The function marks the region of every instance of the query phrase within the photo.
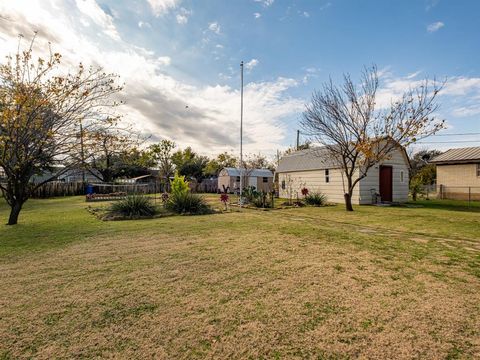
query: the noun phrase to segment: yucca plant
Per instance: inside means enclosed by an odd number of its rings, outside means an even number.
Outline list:
[[[197,215],[210,213],[212,211],[210,207],[206,202],[202,196],[189,192],[185,193],[179,193],[171,196],[168,201],[167,205],[167,209],[175,213],[180,214]]]
[[[307,205],[316,206],[323,206],[326,204],[327,198],[325,194],[319,193],[309,193],[309,194],[305,196],[304,200]]]
[[[126,217],[132,217],[152,216],[156,214],[156,209],[151,199],[145,196],[139,195],[132,195],[128,196],[124,199],[114,203],[111,207],[111,212],[122,215]]]

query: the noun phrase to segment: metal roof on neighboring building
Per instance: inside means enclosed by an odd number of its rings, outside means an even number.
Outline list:
[[[273,177],[273,173],[270,170],[266,169],[254,169],[252,170],[245,170],[245,175],[251,176],[256,177]],[[224,170],[226,171],[228,176],[240,176],[240,169],[236,168],[225,167],[222,171]]]
[[[444,153],[435,157],[429,162],[437,164],[448,163],[464,163],[480,161],[480,147],[469,147],[467,148],[457,148],[448,150]]]
[[[341,167],[341,164],[329,154],[329,150],[325,147],[317,147],[298,151],[291,154],[287,155],[280,159],[276,172],[276,173],[297,171],[316,170]]]

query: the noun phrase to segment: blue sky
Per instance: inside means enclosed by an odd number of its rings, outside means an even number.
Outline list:
[[[49,1],[7,1],[0,5],[4,18],[1,22],[0,51],[7,53],[13,50],[17,35],[38,29],[43,40],[50,40],[67,59],[97,64],[118,73],[125,83],[125,120],[133,123],[154,139],[169,138],[181,146],[190,145],[207,154],[238,149],[239,87],[239,62],[245,61],[246,98],[245,115],[247,151],[271,154],[293,143],[303,105],[309,98],[313,90],[330,77],[339,82],[343,72],[349,72],[356,78],[364,65],[376,64],[382,75],[382,100],[387,101],[425,77],[448,78],[448,83],[439,99],[441,106],[438,116],[446,119],[449,127],[444,133],[480,133],[480,23],[480,1],[417,0],[389,1],[320,0],[316,1],[273,0],[213,1],[169,0],[145,0],[125,1],[87,0]],[[480,135],[432,137],[425,142],[464,141],[456,143],[427,144],[430,147],[443,148],[480,145]]]

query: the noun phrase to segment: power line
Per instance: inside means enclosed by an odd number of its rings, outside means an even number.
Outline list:
[[[472,141],[465,140],[463,140],[458,141],[447,141],[429,142],[416,142],[416,144],[433,144],[450,143],[480,143],[480,140],[470,140]]]
[[[435,134],[431,136],[463,136],[476,135],[480,135],[480,133],[460,133],[454,134],[451,133],[447,134]]]

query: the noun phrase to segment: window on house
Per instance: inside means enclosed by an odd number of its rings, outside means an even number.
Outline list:
[[[285,180],[282,180],[281,187],[284,191],[286,186]]]
[[[330,178],[329,175],[329,169],[325,169],[325,182],[328,183],[329,183]]]
[[[477,165],[477,177],[480,177],[480,163],[478,164]]]
[[[400,182],[403,183],[404,183],[404,172],[402,169],[400,172]]]
[[[268,177],[263,177],[262,181],[264,182],[262,183],[268,183]]]
[[[240,176],[237,176],[236,178],[236,182],[240,182]]]

